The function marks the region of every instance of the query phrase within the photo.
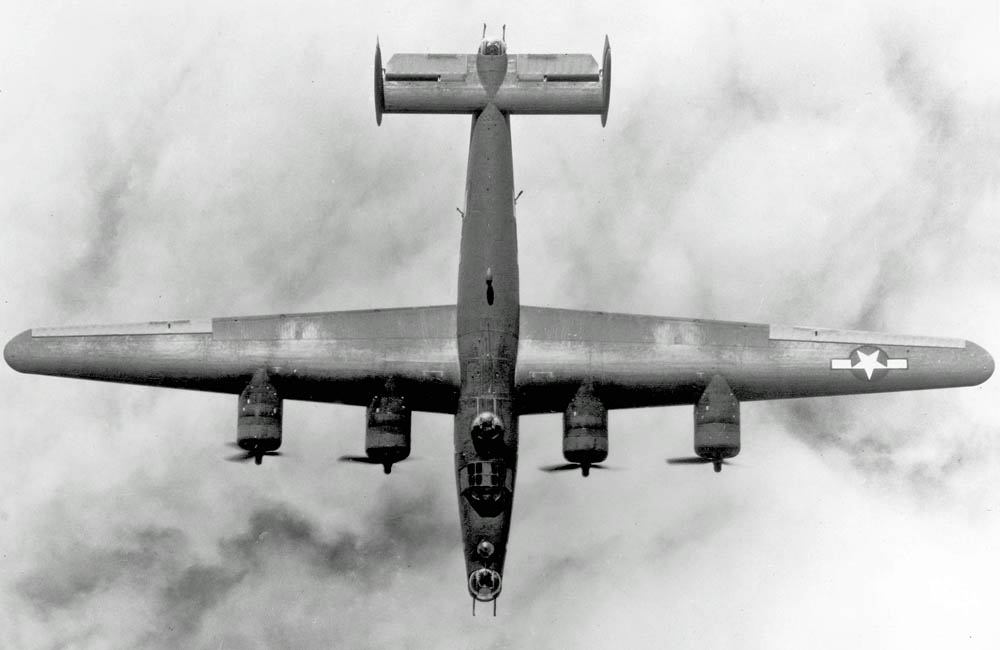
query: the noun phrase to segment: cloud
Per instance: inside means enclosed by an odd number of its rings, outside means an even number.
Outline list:
[[[402,496],[390,496],[376,504],[360,533],[342,529],[327,534],[321,526],[289,504],[275,503],[254,508],[241,530],[216,541],[217,561],[202,557],[190,535],[181,529],[139,525],[121,532],[108,547],[82,539],[70,540],[56,536],[39,546],[34,557],[45,560],[31,568],[16,584],[16,592],[52,630],[65,630],[65,636],[52,638],[53,645],[68,644],[81,632],[79,624],[101,636],[110,631],[118,614],[110,604],[135,597],[141,597],[140,618],[132,622],[130,643],[146,647],[209,646],[222,631],[219,612],[264,605],[282,591],[281,581],[295,580],[303,595],[311,589],[341,593],[329,605],[335,608],[349,599],[378,598],[381,591],[407,581],[407,572],[437,564],[452,544],[452,526],[446,526],[435,501],[417,486]],[[296,624],[296,613],[277,611],[267,619],[234,621],[232,625],[255,635],[271,624]],[[334,627],[349,631],[352,621],[339,619]]]

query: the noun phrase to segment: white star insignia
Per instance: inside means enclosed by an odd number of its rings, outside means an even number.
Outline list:
[[[863,349],[859,348],[855,349],[847,359],[831,359],[831,370],[854,370],[863,371],[866,379],[872,381],[877,370],[906,370],[908,366],[908,360],[904,358],[891,359],[882,349],[867,346]],[[871,350],[867,353],[864,349]]]
[[[866,353],[858,350],[857,355],[859,360],[856,364],[852,366],[852,369],[859,369],[864,371],[868,380],[871,380],[873,374],[876,369],[886,369],[887,366],[878,361],[880,350],[876,350],[870,353]]]

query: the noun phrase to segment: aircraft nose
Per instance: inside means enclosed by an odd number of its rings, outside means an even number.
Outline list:
[[[485,568],[481,568],[472,572],[469,576],[469,590],[473,598],[481,602],[488,602],[496,599],[500,592],[502,585],[502,581],[500,573],[492,569]]]

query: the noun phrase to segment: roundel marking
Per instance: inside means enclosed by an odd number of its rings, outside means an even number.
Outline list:
[[[908,370],[908,360],[904,358],[890,358],[884,350],[875,346],[865,345],[854,349],[847,358],[841,358],[831,359],[830,370],[850,370],[856,378],[866,381],[877,381],[883,378],[892,370]]]

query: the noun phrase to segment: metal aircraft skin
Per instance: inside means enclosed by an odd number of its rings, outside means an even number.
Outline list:
[[[282,400],[295,399],[367,406],[366,455],[344,459],[383,465],[386,473],[410,452],[410,417],[413,410],[454,414],[455,469],[468,589],[474,603],[495,601],[501,590],[517,467],[519,416],[563,411],[565,464],[550,469],[580,469],[584,476],[608,455],[607,409],[694,404],[695,457],[675,461],[712,463],[717,470],[740,450],[739,405],[740,401],[968,386],[984,382],[994,371],[994,360],[982,347],[965,340],[529,307],[520,304],[510,118],[512,114],[590,113],[606,119],[610,94],[611,53],[606,38],[601,68],[589,54],[508,55],[503,40],[484,40],[476,54],[396,54],[383,69],[378,44],[375,61],[376,118],[391,112],[467,113],[472,119],[456,305],[357,311],[152,322],[127,325],[39,328],[22,332],[4,347],[6,363],[21,372],[238,394],[237,441],[245,459],[260,461],[280,447]]]

